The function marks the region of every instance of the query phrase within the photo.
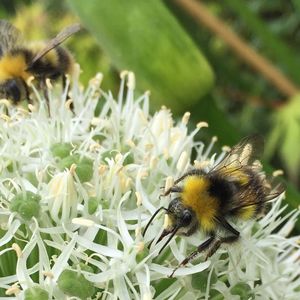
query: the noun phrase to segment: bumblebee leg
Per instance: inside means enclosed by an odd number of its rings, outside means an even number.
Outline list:
[[[240,234],[237,230],[230,225],[225,218],[221,217],[217,217],[219,218],[217,219],[220,225],[225,229],[232,234],[232,235],[225,237],[218,237],[210,247],[206,255],[206,260],[214,254],[218,249],[222,243],[232,243],[236,241],[239,238]]]
[[[161,195],[159,196],[166,196],[170,194],[171,193],[175,192],[180,193],[182,192],[182,188],[175,185],[174,185],[165,192]]]
[[[204,173],[204,171],[200,169],[193,169],[187,172],[179,178],[178,179],[174,181],[174,185],[176,185],[177,184],[188,176],[197,175],[203,175]]]
[[[221,245],[223,243],[232,243],[238,240],[239,236],[240,235],[235,235],[233,236],[223,237],[217,238],[214,242],[209,248],[208,252],[207,252],[205,260],[206,260],[214,254],[218,249]]]
[[[215,239],[215,237],[214,235],[212,236],[204,242],[198,246],[196,250],[194,251],[181,262],[173,271],[170,275],[169,277],[172,278],[175,272],[178,268],[183,267],[190,261],[195,258],[198,254],[206,250],[211,244]]]
[[[33,104],[33,102],[30,96],[30,92],[28,86],[24,80],[22,78],[22,83],[24,87],[26,100],[27,100],[28,104]]]
[[[166,196],[169,195],[172,191],[173,193],[172,188],[174,187],[180,182],[184,179],[189,176],[196,175],[202,175],[204,174],[203,170],[198,169],[194,169],[192,170],[191,170],[187,172],[179,178],[178,179],[174,181],[174,185],[163,194],[163,196]],[[179,191],[178,192],[182,192],[182,190]],[[177,192],[177,191],[175,191],[173,192]]]
[[[235,236],[239,237],[240,233],[228,223],[226,219],[222,217],[218,217],[217,219],[220,225],[225,229],[231,233]]]

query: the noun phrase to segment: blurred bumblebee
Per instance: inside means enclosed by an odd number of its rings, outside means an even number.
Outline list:
[[[47,42],[42,42],[24,43],[22,35],[18,29],[5,20],[0,20],[0,97],[12,100],[14,104],[19,104],[17,103],[24,99],[31,103],[29,87],[26,81],[32,76],[37,80],[39,88],[43,91],[48,102],[46,83],[47,78],[55,80],[61,77],[64,87],[66,83],[66,74],[72,73],[73,59],[69,51],[59,46],[63,41],[80,29],[80,24],[74,24],[64,29],[54,38]]]
[[[279,196],[284,190],[281,184],[272,187],[271,181],[267,180],[262,170],[262,166],[257,159],[263,150],[263,139],[259,136],[255,135],[243,139],[235,146],[231,150],[223,160],[209,171],[207,172],[201,169],[193,169],[184,174],[174,182],[174,185],[165,192],[164,196],[174,193],[178,194],[169,204],[168,208],[162,207],[157,210],[151,218],[144,230],[143,235],[145,234],[149,226],[155,217],[161,210],[165,211],[168,222],[168,224],[157,241],[158,242],[168,235],[169,236],[159,253],[166,247],[175,235],[179,235],[190,236],[200,228],[209,238],[198,246],[196,250],[183,260],[174,270],[170,276],[172,277],[175,271],[180,267],[184,266],[201,252],[206,252],[205,260],[213,255],[218,249],[222,243],[233,243],[239,239],[240,233],[228,222],[239,219],[244,220],[248,220],[260,216],[264,211],[267,202]]]

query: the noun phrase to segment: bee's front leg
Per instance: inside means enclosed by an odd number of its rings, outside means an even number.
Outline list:
[[[169,277],[172,278],[175,272],[178,268],[183,267],[190,261],[193,259],[199,254],[207,249],[215,240],[215,236],[213,235],[204,242],[197,247],[197,249],[184,259],[173,271],[170,275]]]
[[[161,196],[167,196],[171,193],[178,192],[176,193],[180,193],[182,192],[182,188],[178,186],[174,185],[173,186],[163,193]]]

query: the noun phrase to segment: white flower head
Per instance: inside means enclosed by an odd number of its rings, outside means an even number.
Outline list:
[[[194,164],[208,170],[225,156],[229,149],[225,148],[219,155],[211,155],[216,138],[207,146],[194,140],[195,135],[208,125],[202,121],[190,133],[187,127],[190,113],[186,113],[181,120],[175,122],[169,109],[163,107],[152,116],[149,112],[149,92],[135,98],[135,80],[133,72],[121,73],[121,86],[117,99],[100,89],[102,75],[98,74],[84,90],[78,82],[79,67],[69,87],[70,100],[66,100],[68,91],[55,86],[49,90],[50,106],[50,117],[44,100],[36,90],[38,101],[30,112],[11,106],[0,106],[1,173],[0,180],[0,220],[3,233],[0,239],[1,264],[10,266],[0,279],[0,287],[10,294],[42,297],[94,299],[208,299],[219,296],[230,299],[299,299],[300,273],[298,237],[291,238],[287,237],[298,216],[298,212],[292,212],[284,217],[280,199],[275,201],[270,211],[261,220],[240,224],[241,240],[234,245],[224,246],[206,263],[201,256],[176,272],[177,280],[166,278],[180,262],[206,238],[199,233],[190,237],[174,239],[162,255],[157,255],[161,244],[147,248],[152,239],[157,239],[163,228],[163,217],[158,217],[143,238],[142,231],[157,208],[168,205],[169,198],[161,198],[162,186],[166,189],[172,185],[173,181]],[[197,155],[195,163],[190,160],[193,149]],[[69,108],[72,101],[74,112]],[[13,253],[15,261],[10,261]],[[24,200],[28,205],[23,208]]]

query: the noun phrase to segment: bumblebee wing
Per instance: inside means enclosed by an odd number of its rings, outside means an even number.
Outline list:
[[[58,32],[57,36],[50,40],[46,45],[32,60],[29,65],[28,69],[30,69],[34,64],[36,62],[49,52],[51,50],[59,45],[68,38],[72,35],[80,30],[81,28],[80,24],[76,23],[64,28],[59,34]]]
[[[236,145],[235,145],[221,162],[212,168],[210,172],[220,172],[222,169],[226,174],[226,169],[231,170],[238,170],[244,167],[244,166],[251,165],[262,155],[264,146],[264,142],[263,138],[259,135],[253,135],[247,137],[243,139]]]
[[[265,190],[265,197],[258,196],[256,186],[250,185],[245,189],[244,189],[237,194],[231,205],[229,214],[238,215],[247,212],[245,209],[253,207],[253,209],[258,211],[262,210],[265,204],[266,203],[278,197],[285,191],[285,187],[281,183],[277,183],[275,186],[268,183],[271,181],[266,181]]]
[[[2,19],[1,21],[0,19],[0,57],[11,50],[16,48],[21,45],[23,41],[23,37],[21,33],[17,28],[7,21]]]

